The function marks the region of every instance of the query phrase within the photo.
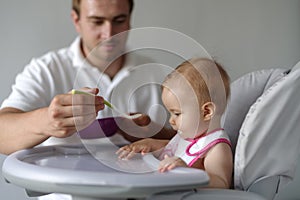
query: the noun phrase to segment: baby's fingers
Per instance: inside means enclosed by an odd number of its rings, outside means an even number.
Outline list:
[[[136,152],[132,151],[130,152],[129,152],[125,158],[126,159],[130,159],[136,155]]]
[[[168,169],[170,165],[170,163],[166,163],[161,165],[160,164],[158,171],[162,173],[166,171],[168,171]]]
[[[164,158],[165,159],[160,162],[158,171],[161,172],[163,172],[171,170],[175,168],[176,166],[176,159],[173,158],[175,157],[170,157],[167,155],[165,155]]]
[[[123,159],[127,159],[127,158],[131,151],[124,150],[122,151],[119,150],[117,154],[118,154],[118,158]]]
[[[120,156],[117,156],[121,159],[126,158],[131,151],[131,148],[129,146],[125,146],[123,147],[122,147],[116,151],[116,154]]]
[[[124,146],[120,148],[116,151],[116,154],[120,154],[125,151],[130,151],[131,150],[129,146],[130,145],[125,145],[127,146]]]

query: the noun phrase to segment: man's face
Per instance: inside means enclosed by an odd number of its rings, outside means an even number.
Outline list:
[[[74,11],[72,14],[73,19],[77,32],[81,35],[82,39],[82,48],[86,58],[95,47],[97,48],[94,52],[98,59],[105,61],[111,61],[117,55],[121,53],[124,49],[127,38],[127,34],[123,34],[116,36],[112,38],[111,37],[121,32],[129,30],[130,26],[130,20],[129,5],[127,0],[82,0],[80,7],[80,17]],[[106,41],[103,43],[101,42]]]

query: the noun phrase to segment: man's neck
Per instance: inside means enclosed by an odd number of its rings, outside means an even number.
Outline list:
[[[114,61],[109,65],[108,64],[108,63],[102,64],[105,64],[100,66],[108,66],[104,68],[104,69],[100,67],[97,68],[102,72],[106,74],[112,79],[114,78],[117,73],[121,70],[124,65],[125,61],[125,57],[124,55],[120,57]]]
[[[116,59],[111,63],[111,61],[96,59],[98,58],[94,59],[91,56],[88,60],[83,47],[81,43],[81,50],[84,56],[88,61],[91,65],[97,68],[102,72],[106,74],[112,79],[113,79],[116,74],[120,71],[125,63],[125,55],[123,55]]]
[[[99,70],[103,73],[107,74],[111,79],[112,80],[115,76],[122,68],[125,62],[125,57],[124,55],[115,60],[111,63],[111,61],[103,61],[99,62],[99,59],[97,63],[93,62],[90,59],[89,61],[92,65],[93,66]]]

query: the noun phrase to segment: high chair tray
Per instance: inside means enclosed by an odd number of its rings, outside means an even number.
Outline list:
[[[119,160],[115,154],[115,149],[108,145],[103,144],[99,145],[89,146],[88,150],[83,146],[52,146],[38,147],[31,149],[18,151],[10,155],[5,159],[2,169],[3,175],[6,180],[11,183],[25,188],[29,196],[37,196],[49,193],[62,193],[91,198],[100,197],[118,198],[145,197],[155,193],[172,190],[197,188],[207,185],[209,180],[208,175],[202,170],[187,168],[178,168],[169,172],[163,173],[157,172],[157,160],[151,154],[130,160]]]

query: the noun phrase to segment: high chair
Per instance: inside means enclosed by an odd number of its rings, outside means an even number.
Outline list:
[[[292,181],[299,155],[300,131],[300,62],[290,70],[282,69],[268,69],[247,74],[232,83],[232,91],[230,100],[226,111],[223,118],[224,128],[229,135],[232,142],[232,148],[234,155],[234,167],[233,184],[232,189],[202,189],[186,191],[180,191],[157,194],[150,196],[147,200],[174,200],[178,199],[191,200],[273,200],[277,194],[288,182]]]
[[[299,153],[300,135],[300,62],[290,70],[282,69],[268,69],[247,74],[232,83],[232,94],[226,111],[223,118],[223,125],[231,140],[234,157],[234,166],[233,183],[231,189],[204,189],[199,187],[207,185],[209,179],[206,173],[202,170],[187,168],[177,168],[167,173],[159,173],[148,164],[158,162],[158,160],[140,163],[140,160],[120,161],[116,155],[117,146],[91,145],[89,151],[81,146],[64,146],[64,145],[41,147],[20,151],[12,154],[6,158],[2,168],[3,176],[7,181],[24,188],[29,196],[39,196],[49,193],[59,193],[70,194],[77,200],[108,198],[122,199],[131,198],[146,198],[150,200],[235,200],[274,200],[278,192],[293,178]],[[89,152],[96,151],[102,160],[96,160]],[[134,173],[117,170],[119,166],[130,170],[135,169]],[[149,167],[149,173],[144,173],[145,167]],[[142,169],[142,173],[137,173],[136,169]],[[147,156],[141,157],[146,160]],[[117,165],[112,168],[112,164]]]

